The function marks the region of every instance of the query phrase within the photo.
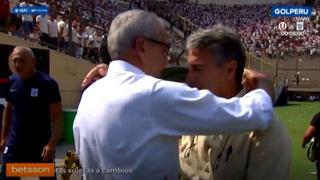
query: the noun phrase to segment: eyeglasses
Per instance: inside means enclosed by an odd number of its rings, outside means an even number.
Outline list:
[[[170,43],[165,43],[152,38],[148,38],[146,37],[144,38],[154,43],[156,43],[162,45],[166,47],[165,55],[167,55],[170,49],[171,45]]]

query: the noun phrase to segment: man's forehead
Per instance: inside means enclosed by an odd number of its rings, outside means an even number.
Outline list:
[[[31,59],[33,58],[32,55],[26,52],[19,50],[14,50],[12,53],[12,59]]]
[[[210,55],[211,56],[209,53],[207,53],[205,49],[193,48],[195,49],[192,49],[188,50],[188,62],[194,64],[204,64],[204,59]]]

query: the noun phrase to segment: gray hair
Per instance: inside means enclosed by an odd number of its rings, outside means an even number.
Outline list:
[[[33,59],[35,59],[35,56],[33,52],[30,48],[22,46],[18,46],[14,48],[12,53],[15,52],[20,52],[29,56]]]
[[[244,70],[246,57],[244,48],[241,42],[240,37],[236,31],[228,27],[221,24],[218,24],[213,26],[206,29],[200,29],[191,34],[187,39],[186,46],[187,50],[194,49],[210,49],[214,58],[216,64],[221,65],[225,62],[230,60],[234,60],[238,63],[236,75],[237,80],[241,82],[242,78],[243,70]]]
[[[122,56],[129,50],[133,47],[134,42],[136,38],[141,37],[147,37],[151,38],[157,36],[161,29],[161,27],[165,28],[164,24],[161,20],[156,14],[141,10],[130,10],[120,14],[112,21],[108,35],[107,41],[108,43],[108,48],[111,59],[115,59]]]

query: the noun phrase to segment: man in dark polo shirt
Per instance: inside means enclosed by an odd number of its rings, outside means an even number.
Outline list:
[[[55,150],[58,139],[58,135],[61,122],[62,113],[61,106],[61,99],[57,83],[49,76],[35,69],[36,60],[33,53],[29,48],[21,47],[15,47],[10,60],[16,73],[9,78],[9,86],[6,98],[7,102],[7,105],[4,111],[3,123],[1,139],[1,147],[4,154],[3,160],[4,164],[12,162],[17,163],[21,162],[30,163],[53,162],[54,158]],[[5,176],[5,167],[4,165],[1,177],[5,179],[10,179]],[[55,177],[49,178],[39,178],[42,179],[55,179]]]

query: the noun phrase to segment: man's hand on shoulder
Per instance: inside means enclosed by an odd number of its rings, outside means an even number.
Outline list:
[[[266,74],[258,72],[253,70],[245,69],[244,72],[243,77],[242,84],[247,91],[251,91],[259,88],[264,90],[271,96],[269,97],[273,97],[273,83],[270,77],[269,78]]]

